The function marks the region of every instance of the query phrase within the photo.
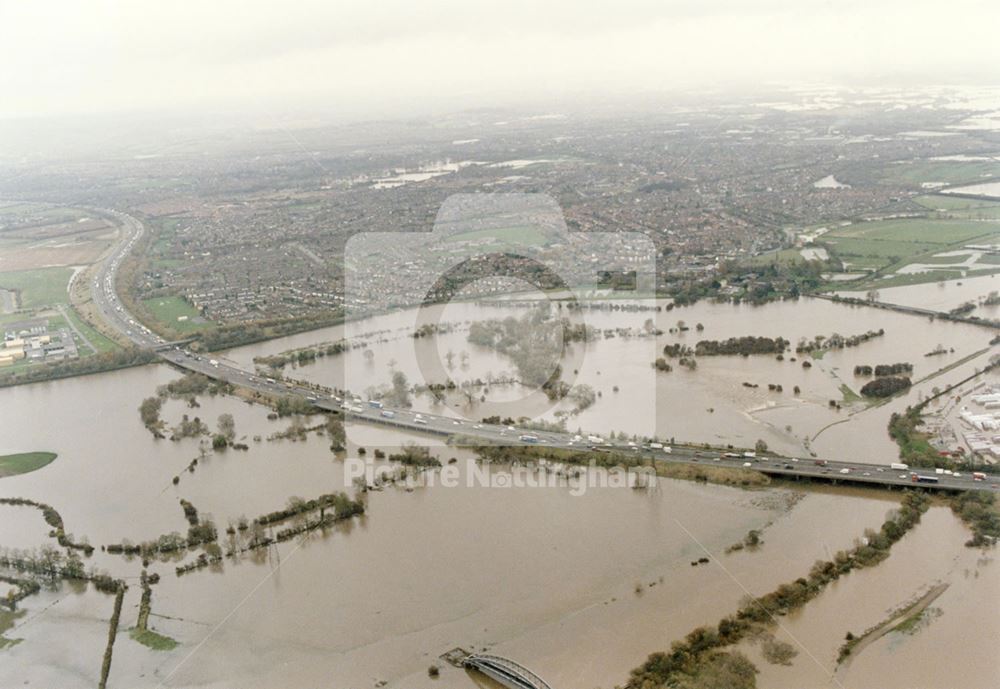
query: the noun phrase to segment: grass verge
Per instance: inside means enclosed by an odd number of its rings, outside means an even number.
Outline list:
[[[26,611],[22,610],[18,611],[11,611],[4,608],[0,608],[0,650],[18,644],[22,639],[16,638],[9,638],[4,636],[5,633],[14,627],[14,621],[25,615]]]
[[[130,637],[134,640],[150,649],[157,651],[169,651],[174,649],[180,644],[175,640],[151,630],[144,631],[133,628],[129,632]]]

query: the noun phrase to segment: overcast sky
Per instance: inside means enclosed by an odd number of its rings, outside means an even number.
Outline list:
[[[754,85],[768,80],[879,84],[1000,81],[1000,1],[958,0],[612,0],[605,2],[499,0],[143,0],[0,0],[0,118],[148,110],[260,106],[265,108],[300,105],[356,113],[402,116],[428,109],[429,105],[495,105],[557,93],[595,93]]]

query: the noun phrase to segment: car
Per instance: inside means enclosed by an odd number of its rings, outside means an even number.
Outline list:
[[[790,463],[787,463],[782,467],[787,470],[793,469],[793,467]]]
[[[907,479],[909,478],[907,474],[900,474],[898,477],[898,478],[903,479]]]
[[[871,474],[870,472],[864,472],[863,475],[864,476],[868,477],[872,475]]]
[[[752,465],[752,463],[748,462],[745,462],[741,465],[745,468],[753,466]]]

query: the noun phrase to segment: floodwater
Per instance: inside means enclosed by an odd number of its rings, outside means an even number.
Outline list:
[[[834,175],[829,175],[813,183],[813,187],[824,189],[850,188],[850,185],[839,182]]]
[[[806,261],[815,260],[821,260],[825,261],[829,258],[827,250],[821,247],[807,247],[800,250],[800,254]]]
[[[628,670],[692,629],[732,613],[747,592],[759,596],[851,544],[869,527],[879,526],[897,497],[886,492],[814,488],[799,497],[787,486],[754,491],[662,479],[655,489],[593,488],[575,496],[569,487],[489,487],[468,484],[467,453],[439,445],[434,450],[441,460],[459,459],[457,487],[392,488],[367,494],[365,516],[251,555],[177,577],[174,561],[152,561],[148,568],[163,578],[154,588],[152,627],[181,643],[174,651],[154,652],[127,637],[138,610],[140,562],[102,553],[99,546],[128,539],[137,542],[188,528],[177,500],[187,499],[219,526],[284,507],[290,496],[309,498],[350,486],[342,457],[329,452],[327,439],[312,432],[306,441],[266,440],[290,421],[267,419],[267,410],[232,397],[200,398],[197,409],[171,400],[161,414],[172,426],[186,413],[215,426],[219,414],[229,413],[249,451],[206,452],[192,474],[185,469],[202,450],[198,439],[155,440],[139,421],[138,404],[178,373],[162,365],[0,390],[0,453],[41,449],[58,452],[59,459],[37,472],[0,480],[0,495],[27,497],[56,507],[70,532],[99,548],[87,562],[130,582],[111,674],[112,687],[280,687],[297,686],[484,687],[482,679],[447,665],[435,680],[426,670],[451,648],[489,649],[529,666],[557,687],[609,687],[626,681]],[[576,377],[603,393],[596,404],[569,422],[589,430],[662,428],[680,438],[751,443],[757,437],[794,446],[808,429],[849,418],[821,434],[813,446],[831,455],[856,448],[874,461],[891,462],[895,455],[882,445],[885,408],[835,412],[824,406],[856,364],[912,360],[919,378],[984,346],[986,330],[813,300],[762,307],[707,304],[660,314],[663,330],[682,318],[693,330],[654,338],[612,338],[587,344]],[[0,652],[0,686],[92,687],[97,681],[113,599],[86,586],[64,584],[22,602],[27,613],[6,636],[24,641]],[[835,332],[853,334],[884,326],[887,336],[813,360],[813,369],[771,358],[702,357],[697,370],[653,375],[650,356],[666,342],[754,334],[800,338]],[[905,600],[929,577],[957,576],[965,567],[944,568],[942,551],[963,558],[966,531],[944,511],[930,512],[913,537],[942,544],[940,548],[900,544],[900,558],[861,574],[876,592],[892,588],[895,575],[880,575],[890,564],[912,572],[898,592]],[[388,381],[390,358],[415,381],[420,372],[404,316],[391,315],[362,324],[367,331],[385,330],[370,364],[358,350],[289,373],[335,384],[347,364],[376,386]],[[53,543],[37,510],[0,506],[0,546],[25,549]],[[505,358],[470,349],[461,331],[417,341],[426,354],[471,350],[467,371],[456,365],[455,377],[509,370]],[[432,442],[376,427],[352,427],[348,457],[410,441]],[[228,352],[235,361],[343,336],[341,327]],[[862,685],[893,667],[876,643],[850,669]],[[442,322],[458,322],[487,313],[518,315],[520,310],[454,305],[444,310]],[[968,607],[958,582],[935,605],[953,605],[955,618],[979,620],[986,612]],[[853,628],[864,628],[872,605],[850,597],[841,600]],[[751,529],[763,529],[764,545],[753,552],[722,553]],[[611,328],[651,314],[589,313],[595,325]],[[449,413],[469,418],[489,412],[491,401],[469,409],[449,397]],[[941,340],[957,351],[931,363],[918,354]],[[940,658],[950,658],[958,634],[942,623],[952,642],[940,638]],[[972,361],[932,380],[937,384],[962,374]],[[642,409],[643,382],[652,380],[651,406]],[[516,397],[520,391],[497,387],[490,395]],[[781,382],[786,393],[766,393],[767,382]],[[719,557],[718,563],[690,566],[701,556]],[[418,408],[434,409],[427,397],[416,398]],[[995,589],[967,589],[982,596]],[[745,389],[744,379],[764,384]],[[968,676],[982,677],[980,664]]]
[[[972,194],[985,197],[1000,199],[1000,182],[993,181],[991,182],[979,183],[971,185],[947,189],[942,193],[961,194]]]
[[[589,385],[601,395],[592,407],[567,418],[567,428],[602,433],[617,431],[689,441],[752,447],[761,438],[771,448],[789,454],[815,454],[832,459],[859,459],[887,465],[896,460],[898,450],[885,431],[890,415],[930,394],[932,389],[962,379],[989,360],[989,329],[815,299],[803,299],[760,306],[703,303],[666,312],[585,311],[586,323],[601,328],[630,327],[637,329],[651,316],[664,334],[656,338],[610,338],[572,346],[563,365],[564,381]],[[423,380],[430,360],[439,359],[442,372],[447,370],[446,353],[455,353],[450,375],[458,382],[513,372],[509,359],[467,343],[467,321],[521,315],[525,310],[452,303],[442,311],[440,321],[457,325],[455,332],[412,340],[416,312],[411,310],[374,318],[361,325],[333,328],[242,348],[227,355],[238,364],[251,367],[254,357],[344,337],[346,332],[371,343],[371,359],[360,349],[285,371],[288,376],[338,387],[348,384],[356,394],[388,386],[393,370],[403,371],[411,383]],[[793,352],[780,362],[771,355],[699,357],[697,370],[689,371],[673,362],[674,372],[651,375],[651,364],[664,344],[676,342],[692,346],[701,339],[719,340],[746,335],[783,337],[793,343],[835,333],[848,336],[881,329],[886,333],[857,346],[825,353],[821,358],[806,356],[812,366],[806,370]],[[415,410],[453,414],[458,419],[475,420],[498,413],[506,417],[512,399],[526,398],[515,407],[518,413],[554,420],[558,411],[572,411],[572,403],[564,402],[552,408],[544,398],[510,386],[491,386],[485,403],[452,394],[446,407],[436,406],[430,395],[414,398]],[[914,386],[905,394],[879,407],[856,403],[830,408],[829,400],[845,401],[844,385],[855,394],[868,379],[853,376],[855,365],[912,362]],[[940,345],[952,352],[927,358]],[[690,330],[670,333],[681,320]],[[461,366],[462,352],[468,354],[468,367]],[[769,384],[780,385],[783,391],[769,391]]]
[[[799,653],[790,666],[770,665],[762,656],[759,645],[745,642],[740,647],[759,667],[758,686],[774,689],[798,689],[808,687],[907,689],[915,687],[961,687],[971,689],[990,689],[1000,684],[1000,659],[996,654],[996,639],[1000,637],[1000,567],[995,552],[965,548],[962,542],[967,532],[948,508],[937,506],[926,512],[921,523],[894,547],[890,558],[875,568],[854,571],[833,584],[803,608],[781,619],[775,637],[793,645]],[[947,590],[928,607],[917,626],[909,632],[891,631],[838,667],[837,654],[848,630],[857,636],[879,624],[938,584],[948,584]]]
[[[819,490],[794,503],[787,488],[753,492],[673,481],[662,482],[656,490],[592,489],[577,497],[566,488],[488,488],[459,482],[458,488],[431,487],[370,493],[364,518],[238,561],[176,577],[173,562],[151,562],[150,569],[164,577],[154,588],[153,627],[181,642],[174,652],[152,652],[120,633],[111,677],[120,685],[195,687],[371,686],[384,679],[391,686],[476,686],[469,674],[449,667],[432,683],[425,672],[438,655],[458,646],[508,653],[560,686],[609,686],[622,681],[631,667],[695,625],[713,621],[737,605],[745,589],[760,593],[852,541],[865,527],[878,524],[893,503],[886,493]],[[3,449],[45,446],[61,456],[36,473],[3,479],[2,492],[50,503],[61,513],[69,531],[98,546],[128,538],[137,541],[186,527],[177,499],[184,496],[218,524],[282,507],[290,495],[309,497],[345,486],[342,463],[315,434],[306,442],[252,440],[285,428],[286,421],[267,421],[265,410],[231,398],[203,399],[198,410],[171,401],[162,415],[174,424],[184,412],[213,422],[219,413],[232,413],[251,450],[208,454],[192,475],[181,471],[198,452],[198,440],[154,440],[137,419],[140,400],[176,374],[161,365],[4,390]],[[113,599],[85,587],[64,585],[24,601],[26,621],[7,634],[24,642],[0,652],[0,686],[94,686]],[[29,526],[32,510],[5,507],[0,543],[21,548],[47,543],[43,527]],[[726,556],[726,567],[691,567],[689,561],[738,541],[750,528],[763,528],[772,552]],[[135,583],[141,564],[97,551],[88,562]],[[407,437],[371,426],[357,437],[369,448],[398,446]],[[133,585],[126,598],[122,629],[134,623],[139,592]],[[441,447],[441,459],[464,454]]]
[[[929,309],[939,311],[948,311],[968,302],[975,302],[988,296],[994,292],[1000,292],[1000,275],[982,275],[969,278],[908,286],[879,289],[879,300],[888,303]],[[1000,308],[993,306],[979,306],[972,314],[984,318],[1000,318]],[[842,296],[863,297],[860,292],[841,292]],[[963,251],[966,255],[972,252]]]

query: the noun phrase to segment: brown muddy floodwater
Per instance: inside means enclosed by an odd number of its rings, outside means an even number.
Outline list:
[[[670,311],[633,313],[586,311],[586,323],[601,328],[631,327],[639,330],[645,319],[653,317],[664,334],[657,338],[612,338],[576,345],[564,368],[564,380],[588,384],[601,394],[596,404],[567,420],[567,428],[603,433],[618,431],[698,442],[729,443],[751,448],[759,438],[782,453],[889,464],[897,459],[897,448],[885,431],[890,415],[981,368],[1000,347],[989,347],[992,331],[981,327],[936,321],[908,315],[805,298],[760,306],[703,303]],[[449,374],[458,382],[513,372],[510,360],[467,342],[467,322],[521,315],[525,309],[485,307],[458,303],[445,307],[440,321],[457,325],[457,331],[415,341],[411,338],[417,313],[409,310],[352,324],[246,347],[231,352],[228,357],[244,366],[253,366],[253,358],[325,341],[335,341],[347,335],[370,342],[374,357],[369,360],[360,349],[285,371],[289,376],[338,387],[361,378],[371,387],[387,386],[394,370],[403,371],[412,383],[422,380],[421,359],[444,357],[450,350],[458,363],[463,352],[469,354],[467,368],[457,363]],[[853,348],[830,351],[819,357],[804,356],[813,365],[806,370],[794,352],[778,362],[773,356],[700,357],[695,372],[674,365],[674,372],[652,375],[651,363],[666,343],[678,342],[692,346],[700,339],[722,340],[745,335],[784,337],[795,346],[800,339],[836,333],[848,336],[881,329],[886,333]],[[900,362],[913,363],[913,388],[886,404],[845,403],[844,385],[856,394],[868,379],[853,376],[854,366]],[[448,401],[447,411],[458,418],[479,419],[502,410],[492,403],[525,397],[524,390],[493,386],[484,404],[453,395]],[[572,409],[568,401],[550,410],[546,401],[528,400],[522,413],[552,419],[556,411]],[[445,412],[426,394],[413,402],[419,411]],[[682,319],[691,330],[681,333],[667,332]],[[953,352],[927,357],[939,344]],[[769,391],[768,384],[782,385],[783,392]],[[842,409],[831,409],[830,400],[842,402]],[[701,333],[693,329],[698,322],[705,326]]]
[[[605,487],[574,496],[565,488],[492,488],[478,487],[394,489],[368,494],[368,512],[362,519],[221,567],[175,577],[173,561],[150,564],[164,578],[154,589],[154,627],[182,643],[174,652],[153,652],[120,634],[112,674],[122,686],[356,686],[428,684],[426,669],[442,653],[456,646],[501,650],[541,672],[557,686],[612,686],[649,653],[696,625],[716,619],[739,603],[744,588],[762,593],[818,558],[847,546],[867,526],[877,524],[893,503],[881,494],[811,493],[788,510],[787,490],[747,491],[669,481],[650,492]],[[160,366],[5,390],[3,448],[44,447],[59,452],[59,460],[35,473],[3,480],[2,493],[47,502],[60,510],[69,531],[98,545],[129,539],[137,541],[186,527],[176,499],[183,496],[220,524],[282,507],[290,495],[310,497],[344,486],[341,461],[330,453],[323,438],[253,443],[247,453],[216,453],[174,487],[170,481],[198,453],[197,440],[155,441],[139,422],[137,408],[142,398],[176,374]],[[26,600],[27,619],[8,634],[22,643],[0,652],[0,686],[93,686],[113,599],[86,588],[66,585]],[[196,412],[209,421],[225,411],[234,414],[238,435],[270,434],[286,423],[267,421],[265,410],[230,398],[204,399]],[[688,564],[708,550],[713,553],[772,522],[765,530],[769,554],[726,558],[735,582],[719,568]],[[18,507],[16,518],[3,521],[0,542],[27,548],[23,530],[44,544],[43,529],[29,527],[30,512]],[[134,583],[140,563],[96,552],[90,561]],[[373,427],[363,431],[366,446],[396,446],[406,438]],[[433,686],[475,686],[464,672],[447,668]],[[139,587],[133,585],[126,599],[123,627],[134,623]],[[173,423],[185,409],[172,401],[163,413]],[[442,447],[442,458],[459,454]]]
[[[967,531],[947,507],[933,507],[924,515],[921,524],[895,546],[889,559],[873,569],[856,570],[835,583],[802,609],[782,618],[776,637],[795,646],[799,653],[790,666],[768,664],[757,645],[745,643],[740,646],[761,670],[757,685],[771,689],[802,689],[816,687],[903,689],[930,687],[962,687],[966,689],[991,689],[1000,685],[1000,659],[995,651],[1000,634],[1000,567],[995,552],[966,548],[962,545]],[[949,588],[929,606],[916,626],[906,631],[891,631],[838,667],[838,651],[848,630],[856,635],[875,627],[940,582]]]
[[[867,527],[878,527],[898,496],[876,491],[811,489],[801,497],[784,487],[755,491],[661,479],[656,489],[595,488],[575,496],[568,486],[485,488],[460,481],[456,487],[389,488],[367,494],[365,516],[223,564],[176,577],[174,560],[152,562],[148,568],[163,578],[154,588],[152,627],[180,642],[173,651],[153,651],[128,638],[137,613],[141,563],[97,551],[87,562],[129,581],[111,675],[112,687],[379,687],[475,688],[485,681],[448,665],[434,681],[426,670],[451,648],[490,649],[529,666],[556,687],[609,687],[624,682],[630,669],[697,626],[713,623],[736,609],[747,592],[758,595],[807,572],[814,561],[851,546]],[[198,409],[171,400],[162,415],[172,425],[185,413],[214,424],[220,413],[231,413],[248,451],[209,452],[192,474],[183,470],[199,452],[199,440],[155,440],[139,421],[138,404],[178,374],[162,365],[0,390],[0,453],[41,449],[59,452],[58,460],[35,473],[0,480],[0,494],[51,503],[61,514],[69,532],[98,546],[129,539],[136,542],[188,528],[177,499],[187,499],[219,526],[284,507],[290,496],[310,497],[347,488],[343,456],[333,456],[325,438],[311,433],[307,441],[266,440],[290,422],[267,420],[267,410],[230,397],[201,398]],[[661,421],[680,439],[771,438],[791,446],[806,428],[872,413],[828,412],[825,400],[857,363],[913,360],[922,376],[948,362],[928,363],[916,355],[943,340],[956,348],[953,362],[983,346],[982,330],[809,301],[757,309],[716,305],[673,311],[669,318],[705,323],[704,338],[764,333],[788,338],[886,327],[885,339],[824,356],[809,372],[788,361],[703,359],[698,371],[655,376],[667,399],[665,408],[637,409],[622,401],[652,373],[647,358],[628,358],[643,342],[606,339],[589,346],[579,376],[604,392],[596,406],[570,422],[590,430],[635,429]],[[892,647],[891,635],[870,646],[848,669],[845,686],[868,687],[894,678],[894,654],[905,653],[911,687],[944,687],[945,667],[969,662],[959,632],[964,621],[995,639],[995,613],[968,600],[996,600],[996,566],[962,547],[967,531],[942,509],[932,510],[885,564],[847,577],[792,619],[826,663],[848,627],[859,632],[933,581],[949,580],[953,585],[934,605],[945,611],[925,629]],[[23,601],[26,614],[6,636],[24,641],[0,651],[0,687],[93,687],[97,681],[113,599],[88,587],[64,584]],[[0,546],[28,549],[52,542],[36,510],[0,507]],[[390,357],[402,371],[412,364],[412,339],[386,337],[369,369],[373,385],[388,379]],[[407,441],[434,442],[373,427],[352,428],[350,458],[359,446],[391,449]],[[230,352],[230,358],[247,363],[255,355],[337,338],[338,328]],[[342,365],[368,366],[358,352],[294,370],[294,375],[334,384]],[[800,654],[793,667],[776,670],[760,659],[761,687],[790,687],[810,679]],[[803,385],[802,400],[742,388],[747,378]],[[986,641],[977,640],[967,677],[978,681],[995,669]],[[876,440],[838,431],[837,442],[888,463]],[[762,418],[785,409],[802,411],[786,440]],[[504,359],[474,351],[467,375],[510,368]],[[763,547],[724,555],[750,529],[763,529]],[[461,332],[439,337],[438,351],[470,349]],[[444,461],[453,456],[465,477],[467,453],[438,445],[433,450]],[[447,320],[467,320],[473,307],[460,306]],[[690,562],[708,554],[720,561],[693,567]],[[827,597],[838,614],[827,618]]]

